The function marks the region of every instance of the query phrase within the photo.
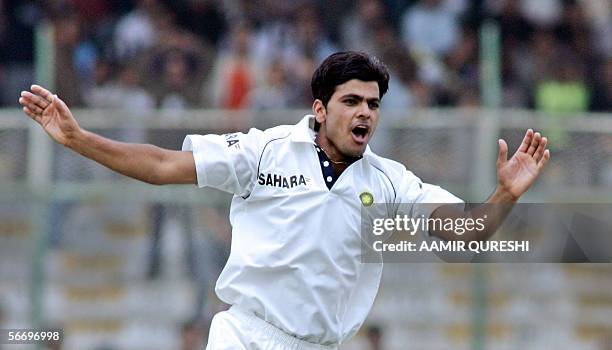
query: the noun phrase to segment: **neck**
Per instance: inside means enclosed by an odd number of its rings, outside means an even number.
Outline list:
[[[340,153],[326,137],[322,137],[320,133],[316,135],[315,142],[325,153],[330,160],[335,164],[341,163],[345,163],[347,164],[351,162],[350,158],[345,156]]]
[[[316,135],[315,142],[325,153],[327,157],[331,161],[331,165],[334,171],[336,176],[340,176],[341,173],[352,163],[359,158],[348,157],[340,153],[326,137],[323,137],[319,134]]]

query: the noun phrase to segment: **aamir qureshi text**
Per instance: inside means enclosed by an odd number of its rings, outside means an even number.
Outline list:
[[[378,252],[464,252],[469,251],[474,253],[491,252],[529,252],[529,241],[472,241],[468,242],[460,241],[423,241],[418,244],[417,243],[403,240],[395,243],[386,243],[377,240],[373,242],[373,249]]]
[[[472,241],[466,242],[461,240],[445,241],[423,241],[419,243],[403,240],[392,243],[384,243],[382,239],[373,242],[372,247],[375,251],[382,252],[462,252],[469,251],[474,253],[489,252],[529,252],[529,241]],[[411,217],[407,215],[399,215],[394,218],[375,218],[372,222],[372,232],[375,236],[379,236],[386,232],[402,231],[414,236],[418,231],[427,232],[434,230],[451,231],[460,236],[469,231],[481,231],[485,229],[486,216],[474,218],[427,218],[423,215],[416,217]]]

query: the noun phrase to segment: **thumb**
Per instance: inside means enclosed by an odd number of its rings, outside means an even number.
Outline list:
[[[508,151],[508,147],[504,139],[499,139],[498,142],[499,150],[497,162],[498,165],[505,163],[507,161]]]

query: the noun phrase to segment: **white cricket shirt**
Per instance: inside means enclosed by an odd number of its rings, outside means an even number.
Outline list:
[[[442,188],[424,183],[399,163],[377,156],[367,148],[362,158],[351,164],[338,178],[331,189],[326,186],[314,141],[313,116],[306,116],[298,124],[278,126],[264,131],[252,129],[246,134],[238,133],[223,135],[187,135],[182,150],[193,151],[199,187],[209,186],[234,194],[229,217],[233,228],[230,257],[216,284],[216,294],[226,303],[239,306],[292,335],[310,342],[327,345],[339,344],[356,333],[370,311],[377,293],[382,272],[382,263],[361,263],[360,211],[362,206],[359,195],[365,191],[372,194],[376,203],[453,203],[462,201]],[[429,217],[430,213],[409,213]]]

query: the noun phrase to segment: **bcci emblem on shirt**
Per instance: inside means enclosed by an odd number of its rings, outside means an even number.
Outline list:
[[[361,202],[363,206],[368,207],[372,206],[374,202],[374,200],[373,195],[369,192],[362,192],[359,196]]]

